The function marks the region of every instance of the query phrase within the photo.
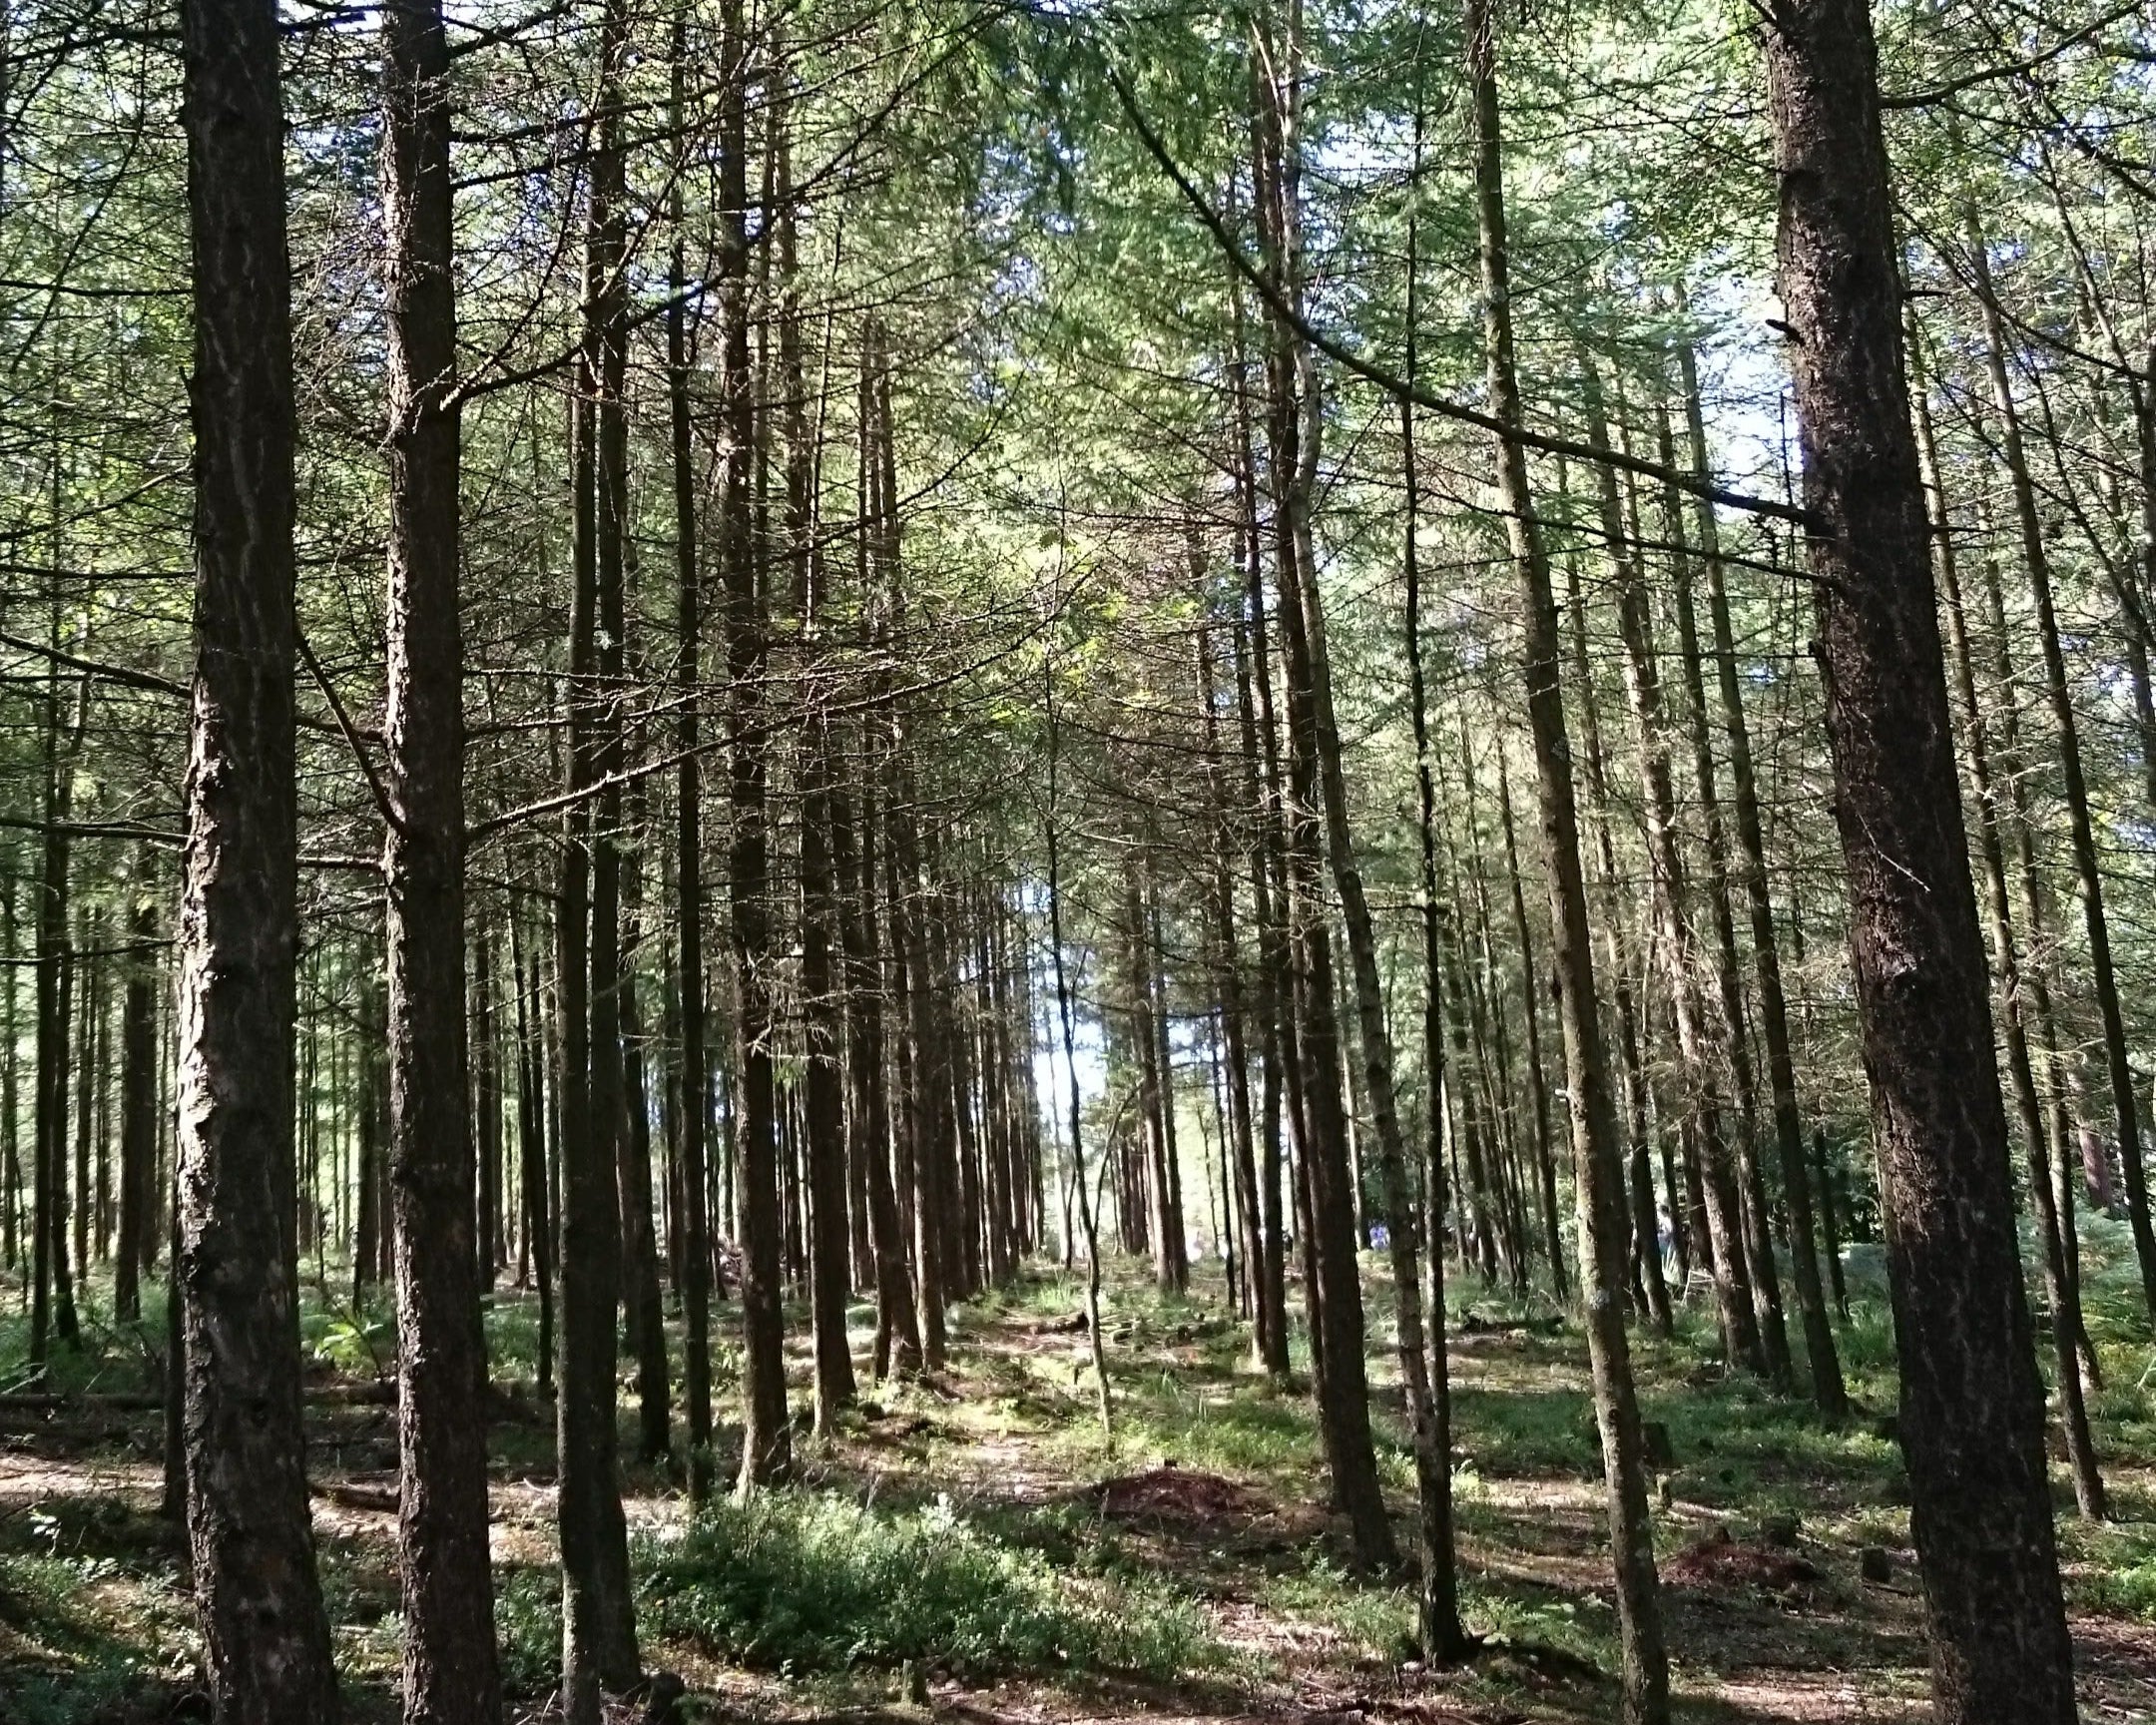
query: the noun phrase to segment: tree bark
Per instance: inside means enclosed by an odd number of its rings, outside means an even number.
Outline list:
[[[1708,1045],[1697,978],[1698,942],[1685,867],[1675,829],[1675,803],[1663,701],[1647,596],[1621,509],[1615,471],[1605,466],[1598,474],[1604,532],[1611,540],[1611,565],[1625,657],[1626,692],[1633,717],[1640,789],[1646,820],[1653,917],[1681,1059],[1674,1080],[1682,1097],[1681,1131],[1697,1149],[1704,1177],[1701,1188],[1709,1226],[1718,1311],[1727,1358],[1781,1384],[1789,1376],[1786,1338],[1778,1349],[1765,1325],[1750,1272],[1743,1200],[1724,1128],[1714,1054]],[[1591,441],[1598,449],[1610,446],[1593,362],[1581,353]]]
[[[1588,774],[1588,790],[1598,856],[1604,963],[1610,977],[1618,1031],[1618,1052],[1625,1103],[1629,1209],[1633,1238],[1633,1281],[1643,1294],[1648,1320],[1663,1337],[1674,1329],[1671,1296],[1664,1270],[1651,1166],[1653,1148],[1649,1088],[1641,1056],[1639,1012],[1626,960],[1622,907],[1610,815],[1610,796],[1600,729],[1599,702],[1588,649],[1586,611],[1577,552],[1567,552],[1566,569],[1570,656]],[[1681,1298],[1687,1292],[1691,1269],[1690,1221],[1670,1182],[1669,1216]]]
[[[130,956],[123,1007],[120,1178],[118,1232],[115,1268],[115,1310],[120,1320],[135,1321],[140,1319],[140,1276],[152,1255],[158,1154],[159,1054],[158,999],[161,965],[153,951],[159,925],[158,903],[146,878],[138,878],[130,928],[138,951]]]
[[[754,532],[753,457],[756,446],[756,403],[752,393],[747,219],[747,93],[752,49],[740,0],[724,0],[722,7],[720,209],[725,329],[722,416],[730,442],[724,473],[722,560],[726,578],[729,702],[729,788],[734,821],[729,850],[729,893],[734,945],[739,1092],[737,1147],[742,1229],[745,1425],[740,1490],[779,1481],[791,1471],[791,1438],[785,1382],[778,1113],[772,1050],[770,849],[766,817],[767,765],[763,731],[766,625]]]
[[[1473,122],[1476,205],[1488,399],[1507,432],[1497,439],[1498,489],[1521,598],[1527,699],[1552,910],[1552,969],[1564,1038],[1572,1123],[1582,1280],[1594,1398],[1602,1451],[1622,1656],[1622,1715],[1626,1725],[1667,1725],[1669,1692],[1646,1483],[1646,1455],[1624,1321],[1627,1237],[1619,1131],[1597,1003],[1589,917],[1561,686],[1559,624],[1549,565],[1534,507],[1524,446],[1514,434],[1523,419],[1512,326],[1494,21],[1485,0],[1466,0],[1464,20]]]
[[[499,1718],[501,1703],[492,1611],[484,1417],[485,1349],[479,1297],[466,1048],[462,640],[459,594],[459,416],[456,406],[449,58],[440,0],[390,0],[383,13],[383,212],[389,344],[388,674],[384,724],[388,826],[385,855],[390,1100],[389,1171],[394,1225],[398,1347],[399,1530],[405,1725],[456,1725]]]
[[[2062,1432],[2081,1513],[2099,1519],[2105,1514],[2104,1490],[2088,1423],[2076,1345],[2082,1328],[2077,1288],[2067,1272],[2052,1144],[2032,1063],[2025,1014],[2042,982],[2039,976],[2024,982],[2013,926],[1987,723],[1975,682],[1956,551],[1940,478],[1921,369],[1912,365],[1912,403],[1920,473],[1930,497],[1933,554],[1948,630],[1952,677],[1961,712],[1969,789],[1976,810],[1994,982],[2005,1020],[2007,1063],[2029,1162],[2031,1193],[2037,1210],[2058,1372]]]
[[[1820,1279],[1811,1193],[1757,788],[1717,523],[1713,507],[1701,500],[1694,507],[1695,535],[1705,568],[1722,721],[1729,748],[1733,796],[1778,1148],[1789,1221],[1792,1258],[1815,1401],[1830,1422],[1846,1416],[1847,1400]],[[1702,478],[1713,472],[1694,355],[1689,343],[1678,349],[1691,467]],[[1674,496],[1665,501],[1672,523],[1677,519]],[[1674,470],[1673,456],[1665,446],[1662,463]]]
[[[671,1377],[666,1345],[658,1234],[654,1214],[654,1185],[647,1046],[635,961],[647,933],[640,848],[628,849],[622,864],[625,948],[618,989],[620,1034],[623,1051],[623,1111],[617,1173],[623,1232],[625,1329],[637,1359],[640,1454],[647,1463],[663,1463],[671,1456]],[[632,831],[644,830],[642,780],[630,789],[635,808],[629,824]]]
[[[1991,285],[1986,241],[1972,211],[1965,221],[1966,248],[1979,298],[1985,336],[1984,355],[2003,459],[2009,478],[2024,565],[2032,594],[2088,946],[2090,979],[2100,1016],[2126,1205],[2145,1306],[2156,1317],[2156,1224],[2152,1224],[2143,1152],[2139,1106],[2113,958],[2103,883],[2079,736],[2057,620],[2052,569],[2007,368],[2005,333]]]
[[[802,989],[807,1030],[806,1119],[810,1207],[809,1278],[814,1363],[814,1423],[826,1435],[857,1392],[847,1334],[847,1307],[851,1288],[842,996],[833,964],[837,914],[831,841],[831,789],[837,778],[829,720],[809,681],[809,704],[801,726],[802,829],[800,838]],[[772,127],[781,305],[780,318],[781,388],[786,405],[786,534],[808,680],[820,645],[823,561],[816,539],[815,488],[818,454],[810,429],[801,347],[797,247],[786,102],[775,97]],[[788,75],[783,63],[775,75],[782,84]]]
[[[1269,409],[1277,597],[1286,671],[1291,795],[1286,802],[1294,998],[1308,1132],[1301,1142],[1311,1204],[1320,1350],[1319,1403],[1337,1505],[1349,1516],[1356,1562],[1365,1569],[1390,1568],[1397,1557],[1379,1486],[1369,1425],[1362,1308],[1347,1120],[1340,1089],[1340,1040],[1330,931],[1323,901],[1326,805],[1322,707],[1317,669],[1323,646],[1312,639],[1310,506],[1321,412],[1311,352],[1288,321],[1277,318],[1269,370]],[[1260,228],[1270,273],[1293,303],[1301,299],[1302,0],[1289,0],[1286,32],[1278,41],[1267,19],[1255,31]]]
[[[334,1725],[340,1706],[308,1515],[301,1408],[292,1130],[297,847],[294,769],[294,414],[277,18],[271,0],[191,0],[181,18],[196,318],[192,396],[195,435],[196,655],[186,799],[189,832],[180,927],[181,985],[179,1281],[184,1341],[189,1533],[212,1710],[222,1725]]]
[[[705,982],[701,732],[702,574],[691,393],[693,362],[680,166],[668,202],[673,231],[666,323],[671,471],[677,582],[677,680],[681,701],[674,742],[680,758],[677,780],[676,873],[680,982],[679,1152],[681,1171],[681,1299],[684,1319],[683,1386],[690,1493],[699,1502],[709,1495],[713,1483],[710,1327],[711,1249],[707,1187],[710,1084]],[[675,19],[672,38],[670,120],[688,149],[684,117],[689,53],[686,13]]]
[[[2016,1247],[2005,1126],[1995,1071],[1986,971],[1955,775],[1928,541],[1900,344],[1901,300],[1871,16],[1860,0],[1788,0],[1764,38],[1780,181],[1779,286],[1787,309],[1813,572],[1821,593],[1823,675],[1852,911],[1850,937],[1871,1079],[1901,1380],[1901,1425],[1931,1649],[1933,1704],[1941,1725],[2003,1720],[2070,1725],[2076,1710],[2041,1437],[2041,1402]]]
[[[619,573],[622,339],[623,167],[619,107],[628,31],[625,0],[609,0],[602,17],[596,132],[590,185],[583,317],[573,453],[576,531],[570,653],[570,792],[585,795],[568,809],[558,912],[560,1187],[554,1207],[560,1219],[561,1378],[558,1417],[559,1512],[564,1583],[563,1706],[569,1725],[597,1725],[604,1690],[625,1690],[640,1675],[618,1468],[616,1410],[621,1251],[615,1144],[620,1122],[618,1021],[603,1001],[615,982],[618,909],[605,864],[611,840],[598,830],[612,812],[588,793],[605,768],[609,723],[598,709],[614,695],[600,683],[606,588]]]
[[[1420,615],[1420,497],[1413,408],[1403,403],[1400,410],[1401,472],[1403,484],[1402,558],[1405,583],[1404,633],[1416,764],[1424,1006],[1421,1028],[1427,1125],[1422,1146],[1422,1213],[1431,1225],[1421,1235],[1428,1257],[1427,1319],[1424,1323],[1414,1234],[1392,1253],[1400,1304],[1399,1333],[1415,1456],[1421,1576],[1417,1594],[1417,1631],[1426,1658],[1437,1664],[1455,1663],[1473,1646],[1460,1617],[1452,1478],[1451,1409],[1446,1334],[1444,1243],[1440,1229],[1442,1087],[1444,1063],[1434,832],[1435,812]],[[1416,375],[1419,267],[1418,223],[1411,212],[1407,230],[1406,374]],[[1417,1220],[1404,1166],[1388,1157],[1386,1199],[1392,1231],[1404,1231]],[[1421,165],[1425,121],[1418,100],[1415,121],[1415,163]]]

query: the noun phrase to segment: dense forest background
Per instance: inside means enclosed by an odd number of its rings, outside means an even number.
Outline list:
[[[2111,1718],[2156,1705],[2156,1248],[2145,1166],[2156,1115],[2156,33],[2132,3],[1266,0],[1235,7],[807,0],[0,0],[0,1710],[28,1719],[334,1718],[469,1719],[832,1707],[838,1672],[911,1706],[1060,1707],[1079,1717],[1399,1707],[1429,1718],[2072,1720]],[[1140,1674],[1155,1690],[1071,1701],[1076,1672]]]

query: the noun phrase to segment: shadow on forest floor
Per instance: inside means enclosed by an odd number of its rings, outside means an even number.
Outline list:
[[[1278,1720],[1300,1725],[1580,1725],[1617,1718],[1616,1657],[1598,1460],[1579,1334],[1552,1315],[1481,1297],[1453,1318],[1455,1481],[1464,1608],[1484,1653],[1464,1670],[1427,1672],[1414,1656],[1412,1594],[1403,1581],[1357,1578],[1326,1502],[1318,1433],[1307,1396],[1256,1375],[1215,1283],[1189,1302],[1160,1300],[1131,1271],[1112,1285],[1106,1314],[1116,1430],[1100,1431],[1075,1285],[1048,1273],[954,1312],[950,1369],[933,1384],[871,1388],[827,1440],[802,1440],[800,1485],[691,1520],[669,1470],[631,1466],[626,1477],[648,1664],[680,1671],[692,1687],[686,1718],[846,1719],[869,1725]],[[1861,1415],[1839,1431],[1714,1364],[1701,1330],[1638,1345],[1643,1411],[1670,1435],[1655,1513],[1680,1719],[1691,1725],[1924,1720],[1924,1650],[1898,1451],[1890,1438],[1891,1354],[1876,1299],[1862,1298],[1841,1337]],[[57,1367],[42,1399],[0,1395],[0,1716],[13,1725],[139,1725],[201,1716],[183,1540],[158,1515],[162,1446],[155,1312]],[[381,1313],[309,1312],[310,1463],[324,1586],[354,1721],[395,1718],[394,1420],[377,1387]],[[2156,1718],[2156,1420],[2134,1386],[2152,1362],[2146,1327],[2096,1300],[2091,1315],[2114,1387],[2095,1403],[2117,1520],[2099,1528],[2061,1517],[2087,1716]],[[534,1396],[530,1306],[503,1290],[488,1320],[497,1388],[491,1445],[498,1611],[517,1719],[547,1719],[557,1640],[550,1408]],[[1413,1485],[1392,1362],[1373,1344],[1371,1368],[1380,1464],[1405,1547]],[[1386,1332],[1382,1278],[1372,1277],[1370,1336]],[[0,1370],[19,1353],[12,1316],[0,1316]],[[634,1406],[623,1407],[624,1455],[634,1453]],[[739,1428],[721,1426],[722,1477]],[[806,1344],[793,1361],[806,1404]]]

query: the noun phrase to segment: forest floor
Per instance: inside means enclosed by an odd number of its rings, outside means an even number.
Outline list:
[[[1100,1429],[1074,1283],[1050,1273],[954,1312],[950,1370],[933,1384],[870,1390],[830,1439],[802,1439],[802,1484],[693,1520],[666,1469],[626,1468],[647,1666],[680,1672],[692,1690],[684,1718],[846,1719],[865,1725],[1051,1725],[1265,1720],[1304,1725],[1492,1725],[1615,1720],[1616,1664],[1599,1467],[1580,1333],[1556,1315],[1456,1285],[1452,1350],[1461,1581],[1482,1656],[1456,1672],[1421,1668],[1405,1586],[1351,1576],[1332,1517],[1310,1400],[1251,1371],[1243,1328],[1226,1320],[1217,1275],[1190,1301],[1160,1301],[1132,1276],[1117,1279],[1107,1307],[1115,1434]],[[1672,1455],[1658,1476],[1657,1538],[1680,1718],[1692,1725],[1926,1719],[1920,1609],[1892,1409],[1891,1348],[1876,1290],[1865,1281],[1840,1337],[1860,1415],[1838,1431],[1713,1364],[1699,1327],[1637,1349],[1645,1415],[1668,1426]],[[104,1350],[61,1362],[57,1406],[0,1394],[0,1719],[11,1725],[123,1725],[203,1717],[181,1539],[157,1514],[162,1438],[152,1325],[93,1331]],[[393,1413],[377,1389],[383,1319],[311,1310],[310,1461],[324,1580],[353,1720],[393,1720],[397,1654]],[[2090,1313],[2108,1383],[2095,1402],[2115,1520],[2084,1524],[2057,1476],[2085,1720],[2156,1720],[2156,1359],[2145,1327],[2099,1293]],[[505,1293],[489,1315],[497,1385],[493,1449],[495,1578],[516,1720],[547,1719],[556,1646],[551,1421],[530,1393],[532,1309]],[[1412,1489],[1391,1361],[1372,1346],[1380,1457],[1405,1548]],[[0,1318],[0,1371],[21,1353],[12,1312]],[[1372,1273],[1371,1338],[1384,1337],[1382,1281]],[[634,1453],[635,1406],[625,1392],[623,1454]]]

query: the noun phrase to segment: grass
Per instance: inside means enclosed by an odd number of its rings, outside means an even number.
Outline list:
[[[904,1665],[980,1685],[1000,1679],[1202,1681],[1256,1687],[1395,1669],[1412,1652],[1413,1594],[1404,1578],[1355,1575],[1324,1513],[1323,1446],[1305,1382],[1283,1389],[1254,1370],[1213,1275],[1194,1301],[1157,1296],[1139,1265],[1116,1265],[1105,1294],[1115,1434],[1100,1433],[1083,1339],[1064,1327],[1083,1299],[1078,1280],[1046,1268],[952,1313],[953,1367],[945,1383],[876,1387],[831,1441],[802,1443],[804,1483],[687,1517],[667,1477],[631,1464],[624,1479],[645,1504],[632,1550],[647,1660],[770,1698],[848,1694]],[[1841,1592],[1809,1614],[1738,1595],[1675,1597],[1671,1634],[1691,1675],[1833,1664],[1873,1697],[1921,1687],[1921,1659],[1907,1624],[1867,1622],[1853,1575],[1858,1546],[1907,1547],[1906,1487],[1899,1450],[1878,1424],[1895,1405],[1893,1341],[1876,1252],[1852,1256],[1853,1313],[1836,1338],[1860,1417],[1837,1429],[1745,1376],[1721,1373],[1711,1312],[1696,1302],[1670,1340],[1634,1337],[1643,1413],[1667,1425],[1675,1456],[1655,1518],[1665,1560],[1724,1524],[1741,1540],[1791,1512]],[[1582,1666],[1615,1671],[1596,1439],[1577,1325],[1458,1277],[1452,1284],[1455,1487],[1465,1617],[1494,1650],[1446,1692],[1580,1725],[1606,1715],[1607,1684],[1552,1694]],[[52,1462],[81,1483],[0,1515],[0,1719],[11,1725],[100,1725],[146,1697],[167,1708],[192,1669],[194,1632],[173,1531],[98,1479],[115,1432],[101,1415],[58,1442]],[[2088,1314],[2108,1383],[2091,1405],[2116,1514],[2109,1524],[2079,1522],[2060,1478],[2060,1540],[2071,1606],[2081,1614],[2156,1624],[2156,1359],[2125,1229],[2094,1217],[2083,1232]],[[544,1419],[498,1423],[490,1437],[496,1481],[511,1495],[494,1582],[507,1688],[528,1702],[552,1690],[561,1643]],[[356,1717],[388,1716],[401,1636],[394,1564],[382,1525],[347,1525],[320,1538],[321,1573]],[[1164,1525],[1102,1512],[1087,1483],[1164,1465],[1227,1475],[1266,1511],[1245,1525]],[[141,1327],[109,1324],[100,1286],[86,1291],[87,1351],[54,1353],[54,1387],[126,1389],[155,1383],[163,1287],[148,1283]],[[389,1311],[372,1296],[359,1308],[309,1289],[301,1324],[313,1372],[371,1379],[394,1347]],[[1365,1293],[1379,1467],[1396,1511],[1412,1500],[1382,1263],[1372,1260]],[[536,1303],[505,1289],[486,1314],[492,1377],[528,1386],[535,1370]],[[387,1418],[380,1410],[318,1410],[317,1468],[378,1467]],[[19,1379],[22,1320],[0,1310],[0,1385]],[[156,1414],[135,1421],[133,1459],[154,1458]],[[797,1388],[807,1380],[806,1340],[796,1341]]]

